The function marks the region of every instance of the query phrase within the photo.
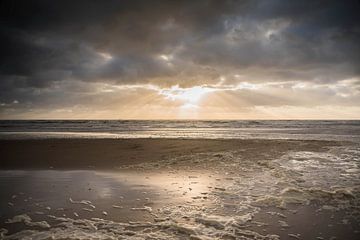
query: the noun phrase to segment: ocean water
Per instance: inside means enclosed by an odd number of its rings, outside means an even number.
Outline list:
[[[335,140],[360,141],[360,120],[354,120],[345,121],[307,120],[274,120],[252,121],[199,121],[183,120],[179,121],[163,120],[68,120],[2,120],[0,123],[0,139],[6,139],[13,138],[17,139],[30,138],[178,138],[229,139],[235,138],[236,139],[259,138],[264,139],[288,139]]]

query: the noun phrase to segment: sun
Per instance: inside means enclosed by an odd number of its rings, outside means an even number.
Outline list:
[[[175,86],[170,87],[172,88],[165,89],[161,89],[159,93],[165,96],[165,98],[175,101],[178,100],[183,102],[183,106],[197,106],[197,105],[202,97],[203,98],[205,94],[206,94],[215,90],[214,89],[206,87],[201,86],[197,86],[189,88],[182,88],[177,85]]]

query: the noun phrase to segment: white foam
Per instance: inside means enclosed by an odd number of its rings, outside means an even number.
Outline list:
[[[74,204],[82,204],[90,207],[94,209],[96,208],[92,203],[91,201],[87,200],[74,201],[72,198],[69,198],[69,201]]]
[[[116,205],[112,205],[113,208],[119,209],[123,209],[123,206]]]
[[[90,212],[93,212],[95,210],[87,208],[82,208],[82,210]]]
[[[32,227],[49,228],[50,228],[50,226],[46,221],[34,222],[32,221],[31,217],[26,214],[21,214],[23,215],[17,215],[12,218],[13,219],[9,219],[4,223],[9,223],[7,224],[14,223],[18,223],[22,222],[23,223],[27,226]]]
[[[136,211],[143,211],[152,212],[152,208],[148,206],[143,206],[145,207],[135,208],[131,208],[131,210]]]
[[[58,239],[90,239],[132,239],[136,240],[143,239],[177,239],[181,238],[188,239],[215,239],[224,236],[243,237],[240,239],[279,239],[277,235],[262,235],[253,231],[242,229],[237,225],[251,220],[251,216],[242,216],[239,218],[234,218],[223,216],[214,216],[198,216],[198,221],[186,223],[165,219],[153,223],[147,222],[133,222],[123,223],[115,222],[98,218],[86,219],[74,219],[62,217],[48,216],[58,223],[47,229],[40,231],[33,229],[27,229],[11,235],[6,235],[6,230],[3,231],[4,239],[36,239],[40,240],[51,239],[57,240]],[[21,215],[14,218],[14,222],[22,221],[31,222],[31,219],[26,215]],[[36,225],[27,225],[33,227]]]

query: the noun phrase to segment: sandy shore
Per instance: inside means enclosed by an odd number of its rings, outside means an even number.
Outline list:
[[[291,239],[358,239],[360,235],[360,172],[359,167],[360,149],[358,144],[349,142],[294,140],[215,140],[151,139],[44,139],[40,140],[0,140],[0,239],[107,239],[257,239],[268,240]]]
[[[127,165],[158,161],[184,155],[200,153],[213,153],[227,151],[241,151],[243,156],[253,159],[265,152],[270,156],[279,155],[287,151],[298,151],[302,150],[313,151],[320,151],[327,147],[342,144],[338,142],[322,141],[280,140],[208,140],[200,139],[196,140],[186,139],[43,139],[41,140],[0,140],[0,169],[47,169],[51,168],[58,169],[109,169]]]

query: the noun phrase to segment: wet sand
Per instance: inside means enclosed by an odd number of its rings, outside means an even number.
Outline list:
[[[255,239],[358,239],[360,235],[360,149],[358,144],[353,143],[329,141],[271,140],[191,140],[169,139],[126,139],[122,140],[98,139],[49,139],[45,140],[21,140],[1,141],[0,148],[2,154],[0,177],[0,239],[22,239],[26,237],[41,239],[58,239]]]
[[[340,142],[320,141],[282,140],[226,140],[182,139],[39,139],[37,140],[0,140],[0,169],[47,169],[51,168],[58,169],[111,169],[125,165],[135,164],[158,161],[184,155],[200,153],[210,153],[226,151],[242,151],[243,157],[250,157],[253,159],[260,153],[266,152],[270,155],[279,154],[291,150],[307,149],[310,151],[320,151],[325,147],[342,144]]]

